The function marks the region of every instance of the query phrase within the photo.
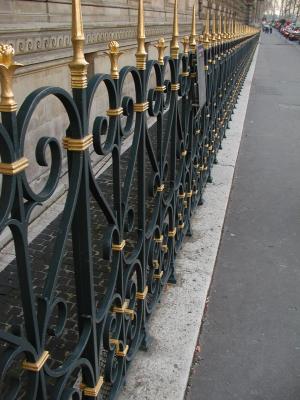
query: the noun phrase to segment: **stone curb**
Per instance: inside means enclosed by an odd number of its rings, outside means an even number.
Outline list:
[[[204,203],[195,213],[192,220],[193,236],[185,240],[177,259],[177,271],[178,285],[167,288],[156,310],[149,323],[149,332],[152,340],[148,352],[139,352],[133,361],[127,377],[127,383],[118,400],[183,400],[188,382],[191,366],[205,307],[208,292],[212,279],[233,179],[234,172],[243,130],[244,123],[259,46],[256,51],[243,88],[225,140],[222,144],[223,148],[218,155],[218,164],[213,167],[213,183],[207,186],[204,196]]]

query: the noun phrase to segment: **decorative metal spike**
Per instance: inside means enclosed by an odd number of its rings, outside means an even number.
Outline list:
[[[139,70],[145,70],[146,68],[147,53],[145,47],[145,39],[144,14],[144,0],[139,0],[138,19],[137,34],[137,38],[138,46],[136,54],[136,65]]]
[[[178,59],[179,55],[179,45],[178,40],[179,36],[178,19],[178,0],[175,0],[174,7],[173,23],[173,27],[172,38],[170,47],[171,51],[171,57],[174,59]]]
[[[154,45],[156,48],[158,52],[158,61],[160,65],[164,65],[164,55],[165,49],[169,46],[165,45],[165,40],[162,36],[158,41],[157,44]]]
[[[77,89],[81,89],[86,88],[87,84],[87,67],[88,63],[85,58],[84,51],[84,44],[85,38],[84,34],[82,17],[81,6],[81,0],[72,0],[72,34],[73,56],[73,60],[69,65],[71,73],[71,84],[72,88]]]
[[[191,34],[189,39],[189,43],[191,50],[192,53],[195,53],[196,49],[196,35],[197,37],[196,30],[196,11],[195,4],[193,5],[192,22],[192,27]]]
[[[212,36],[211,34],[212,43],[215,44],[217,40],[216,31],[216,16],[215,11],[212,16]]]
[[[222,16],[221,11],[219,15],[218,28],[218,34],[217,38],[220,43],[221,43],[223,39],[222,26]]]
[[[205,49],[210,47],[210,13],[208,8],[207,10],[206,21],[205,25],[204,36],[203,34],[204,39],[203,41]]]
[[[119,49],[119,43],[116,41],[111,41],[108,46],[109,47],[109,51],[104,53],[106,53],[109,56],[111,64],[111,77],[114,79],[118,79],[119,77],[119,72],[118,63],[119,57],[125,52],[121,52]]]
[[[15,101],[13,91],[13,77],[16,69],[22,67],[22,65],[14,61],[14,49],[11,45],[7,44],[0,44],[0,73],[1,89],[0,112],[13,112],[17,110],[17,104]]]

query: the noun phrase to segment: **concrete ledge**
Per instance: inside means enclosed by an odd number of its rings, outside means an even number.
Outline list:
[[[257,56],[257,49],[240,97],[231,125],[223,144],[223,149],[218,155],[218,163],[213,170],[213,183],[208,185],[205,192],[204,205],[197,210],[192,219],[193,237],[186,239],[177,260],[177,270],[178,284],[173,287],[168,287],[149,324],[149,332],[153,339],[149,351],[145,353],[140,352],[133,361],[127,379],[127,384],[118,400],[183,400],[189,376],[191,365],[205,307],[206,300],[212,277],[219,246],[237,158],[245,119],[248,102]]]

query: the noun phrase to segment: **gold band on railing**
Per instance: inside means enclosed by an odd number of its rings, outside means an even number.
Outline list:
[[[121,243],[117,244],[112,244],[112,250],[115,251],[121,252],[124,248],[126,244],[126,242],[124,239]]]
[[[148,286],[145,286],[145,288],[143,292],[137,292],[136,295],[136,299],[141,300],[145,300],[147,296],[148,292]]]
[[[90,146],[93,142],[93,136],[94,135],[90,134],[84,137],[85,138],[76,139],[68,137],[63,138],[63,146],[66,150],[71,151],[83,151],[89,148]]]
[[[204,68],[205,71],[208,71],[209,68],[208,65],[205,65]]]
[[[182,77],[189,77],[190,73],[187,71],[183,72],[180,74]]]
[[[163,271],[160,271],[160,273],[156,274],[153,275],[153,278],[157,280],[160,280],[163,276]]]
[[[164,253],[167,253],[168,251],[168,245],[167,244],[163,244],[162,246],[161,244],[161,248]]]
[[[161,236],[157,238],[158,237],[154,237],[154,241],[157,243],[162,243],[163,241],[163,235],[161,235]]]
[[[25,157],[23,157],[18,160],[11,163],[0,163],[0,174],[7,175],[15,175],[24,170],[29,166],[29,162],[27,158]]]
[[[155,90],[158,92],[162,92],[162,93],[166,90],[166,86],[164,85],[162,86],[156,86]]]
[[[184,192],[182,193],[181,193],[178,195],[179,199],[184,199],[186,195],[186,193]]]
[[[163,192],[165,188],[165,186],[166,185],[162,184],[161,185],[157,187],[156,191],[159,192]]]
[[[178,83],[174,84],[171,84],[171,90],[174,91],[178,91],[180,88],[180,84]]]
[[[188,192],[187,191],[186,196],[187,198],[191,198],[193,193],[192,191]]]
[[[83,392],[85,396],[90,397],[97,397],[104,382],[104,379],[101,375],[95,387],[87,387],[86,385],[82,384],[81,383],[80,387]]]
[[[181,152],[181,156],[184,157],[187,155],[187,150],[185,150]]]
[[[176,226],[174,229],[169,231],[168,233],[168,237],[172,238],[176,236],[177,228],[176,230]]]
[[[134,104],[134,108],[133,108],[135,112],[143,112],[148,110],[149,108],[149,102],[147,101],[143,103],[136,103]]]
[[[33,362],[23,361],[22,366],[23,369],[34,372],[39,372],[42,368],[50,356],[50,354],[48,351],[44,351],[39,359],[35,362]]]
[[[125,301],[121,307],[114,306],[112,310],[113,313],[117,313],[124,314],[126,309],[128,308],[128,301]]]
[[[106,113],[108,117],[109,116],[112,117],[122,115],[123,111],[123,109],[124,108],[120,107],[116,109],[108,109]]]
[[[197,76],[197,72],[193,72],[191,73],[190,74],[191,79],[192,78],[196,78]]]
[[[110,339],[110,344],[114,344],[116,346],[116,350],[115,354],[120,357],[125,357],[127,355],[129,348],[129,347],[130,346],[126,345],[124,350],[120,350],[120,341],[117,339]]]
[[[178,229],[183,229],[185,225],[184,221],[183,223],[179,224],[178,225]]]

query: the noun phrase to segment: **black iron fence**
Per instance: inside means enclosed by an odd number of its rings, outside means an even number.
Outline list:
[[[12,319],[8,318],[10,309],[9,296],[0,298],[2,310],[0,340],[1,399],[114,399],[122,387],[128,366],[138,350],[147,347],[147,322],[167,283],[176,283],[175,259],[185,236],[191,234],[191,220],[193,212],[202,201],[203,190],[211,179],[211,173],[257,43],[258,35],[254,30],[220,18],[217,31],[214,22],[211,34],[208,19],[203,37],[197,38],[194,10],[191,36],[183,38],[183,52],[179,54],[177,5],[175,1],[173,34],[170,57],[164,55],[165,45],[163,38],[157,42],[158,60],[146,60],[143,1],[139,1],[137,65],[118,69],[119,47],[117,42],[110,42],[111,74],[96,74],[87,82],[87,65],[83,52],[84,38],[79,0],[73,0],[73,38],[74,58],[70,65],[73,96],[58,87],[43,87],[28,95],[18,112],[12,89],[13,73],[19,65],[14,62],[13,49],[8,45],[0,45],[1,103],[0,145],[2,184],[1,189],[0,226],[1,232],[8,227],[12,233],[16,259],[6,268],[14,272],[18,283],[14,298],[20,300]],[[48,181],[39,193],[33,191],[24,172],[30,161],[24,157],[24,145],[29,124],[37,106],[50,96],[55,96],[63,105],[69,124],[62,146],[55,137],[41,137],[36,148],[36,162],[49,168]],[[35,207],[51,198],[59,180],[62,160],[62,147],[67,150],[69,184],[63,211],[52,225],[42,250],[28,244],[28,236],[30,216]],[[100,85],[105,86],[109,99],[109,108],[106,116],[96,116],[89,133],[88,123],[94,98]],[[98,156],[111,155],[111,165],[103,176],[96,177],[91,166],[90,149]],[[134,93],[132,97],[123,95],[124,83],[129,75],[133,81]],[[131,147],[122,153],[123,140],[132,135]],[[203,60],[204,75],[200,69],[201,51],[199,43],[204,46]],[[201,108],[202,90],[206,90],[205,103]],[[156,122],[149,128],[148,115]],[[165,78],[168,68],[171,79]]]

